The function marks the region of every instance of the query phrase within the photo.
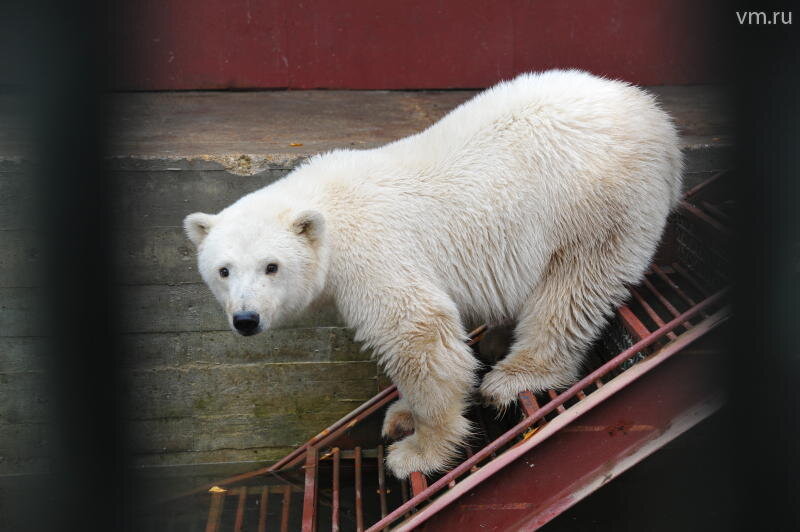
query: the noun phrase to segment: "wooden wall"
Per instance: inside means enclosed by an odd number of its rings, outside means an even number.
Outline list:
[[[125,350],[123,365],[130,408],[127,415],[136,465],[172,465],[276,459],[370,397],[378,390],[376,366],[341,326],[333,308],[323,308],[284,327],[252,338],[241,338],[229,330],[222,312],[197,274],[194,248],[182,233],[182,218],[192,210],[217,211],[244,194],[258,188],[287,173],[289,169],[268,169],[252,176],[234,175],[213,162],[198,170],[159,170],[146,167],[124,168],[110,163],[113,194],[112,210],[119,286]],[[12,163],[0,172],[0,229],[3,233],[0,261],[0,475],[46,470],[48,397],[43,362],[38,350],[44,340],[35,320],[37,286],[34,266],[40,253],[23,208],[31,180]]]

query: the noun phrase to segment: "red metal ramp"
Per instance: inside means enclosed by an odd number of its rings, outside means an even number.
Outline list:
[[[725,399],[716,368],[722,354],[716,332],[728,316],[725,285],[727,269],[725,247],[731,204],[725,200],[725,180],[716,176],[687,193],[682,209],[674,216],[655,262],[640,285],[631,289],[631,301],[620,309],[588,356],[586,376],[567,390],[520,394],[518,406],[499,418],[477,406],[471,414],[482,430],[455,469],[432,479],[413,473],[409,482],[395,480],[384,468],[384,443],[380,438],[380,422],[386,407],[399,395],[394,387],[388,388],[272,466],[216,482],[185,495],[207,501],[206,530],[415,530],[534,530],[716,411]],[[470,343],[478,343],[486,330],[482,327],[472,333]]]

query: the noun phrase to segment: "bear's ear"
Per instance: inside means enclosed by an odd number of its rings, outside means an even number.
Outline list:
[[[322,214],[316,211],[306,210],[297,215],[290,228],[297,234],[305,236],[313,242],[317,241],[322,235],[324,231],[325,222]]]
[[[184,229],[188,237],[193,243],[198,248],[205,238],[212,227],[215,216],[199,212],[188,215],[184,221]]]

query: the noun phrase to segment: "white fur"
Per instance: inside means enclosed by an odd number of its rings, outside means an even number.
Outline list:
[[[478,94],[423,132],[370,151],[339,150],[316,156],[284,178],[243,198],[215,216],[187,218],[187,232],[199,247],[199,270],[228,313],[254,309],[270,327],[320,297],[329,296],[402,392],[404,400],[390,410],[385,427],[387,433],[413,419],[414,434],[392,445],[386,462],[401,477],[415,470],[431,472],[444,467],[471,431],[463,413],[475,383],[476,362],[463,342],[467,325],[518,320],[512,352],[484,378],[480,391],[487,400],[502,408],[524,389],[540,390],[572,383],[579,370],[582,354],[626,292],[624,285],[637,282],[647,267],[681,187],[682,160],[675,127],[649,94],[626,83],[599,78],[580,71],[553,71],[523,75]],[[280,263],[277,275],[263,275],[265,263]],[[297,231],[297,220],[311,220],[311,231]],[[230,277],[221,280],[217,272],[223,266],[230,268]]]

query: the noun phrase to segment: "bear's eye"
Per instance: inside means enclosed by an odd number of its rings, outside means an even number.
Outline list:
[[[225,278],[227,278],[229,275],[229,271],[227,268],[223,267],[219,269],[219,273],[220,277]]]
[[[272,274],[277,272],[278,270],[278,265],[274,263],[271,263],[267,265],[265,270],[266,274]]]

